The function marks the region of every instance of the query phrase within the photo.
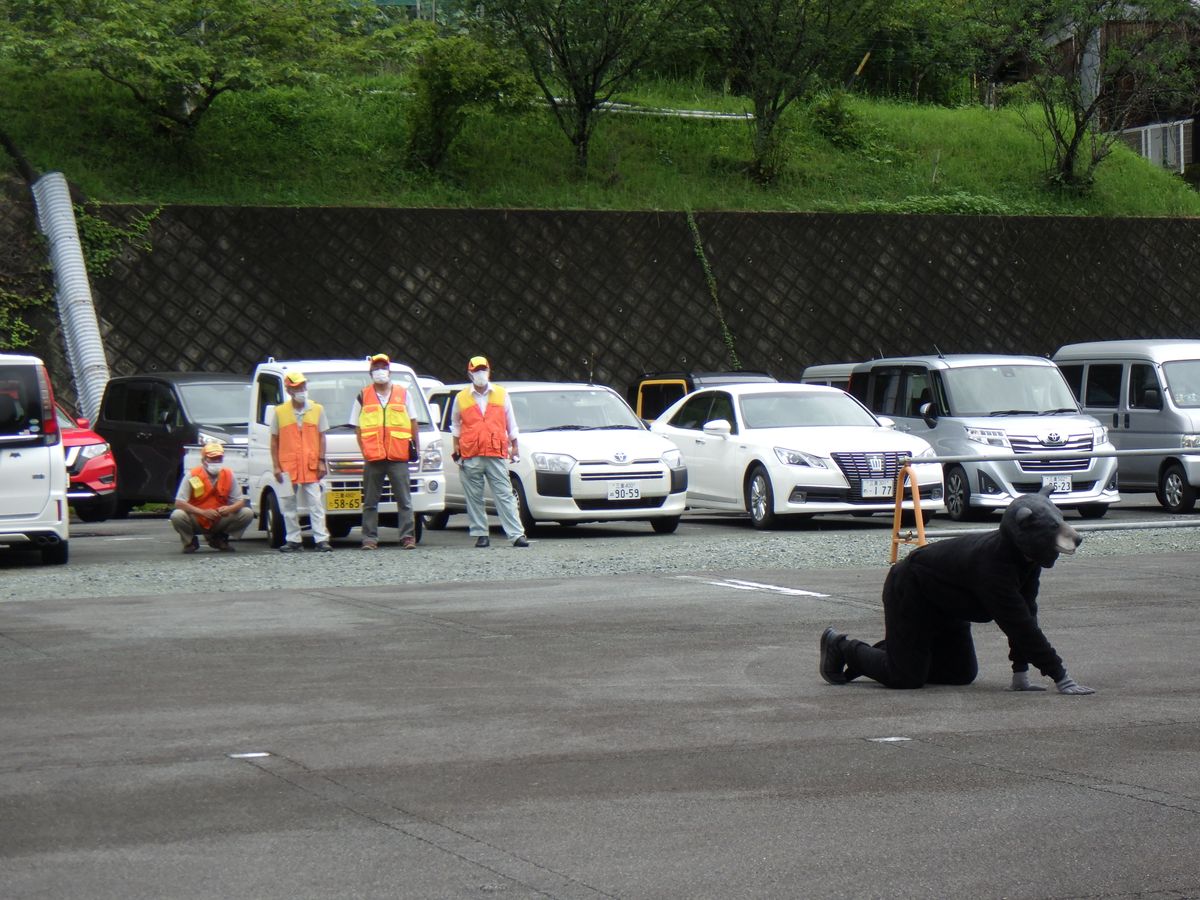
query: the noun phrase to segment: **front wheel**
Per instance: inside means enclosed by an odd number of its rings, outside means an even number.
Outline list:
[[[751,470],[746,486],[746,504],[753,526],[758,529],[767,529],[775,525],[777,518],[774,508],[774,500],[773,489],[768,474],[762,466],[756,466]]]
[[[651,524],[655,533],[660,534],[673,534],[677,529],[680,522],[680,516],[670,516],[651,519]]]
[[[1177,463],[1172,463],[1165,468],[1160,478],[1158,497],[1160,504],[1171,513],[1184,514],[1192,511],[1196,502],[1196,490],[1189,482],[1182,466]]]
[[[101,522],[114,516],[117,506],[117,500],[112,494],[107,497],[103,497],[76,505],[74,509],[81,521],[89,523]]]
[[[510,476],[514,496],[516,500],[518,516],[526,535],[530,535],[536,528],[537,524],[530,511],[528,506],[525,492],[519,478],[515,476]]]
[[[1081,518],[1091,520],[1099,519],[1104,517],[1108,510],[1108,504],[1085,504],[1078,507],[1078,512]]]
[[[267,534],[269,547],[276,549],[283,546],[286,538],[285,522],[282,516],[277,498],[273,491],[269,491],[264,496],[263,505],[262,528]]]
[[[432,530],[439,531],[446,529],[450,516],[450,512],[443,510],[432,514],[427,514],[425,517],[427,527]]]
[[[969,477],[964,469],[960,466],[954,466],[947,472],[945,480],[945,496],[946,512],[950,519],[956,522],[968,521],[974,518],[970,504],[971,494]]]

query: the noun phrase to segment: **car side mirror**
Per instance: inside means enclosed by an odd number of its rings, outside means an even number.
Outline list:
[[[724,419],[710,421],[705,423],[703,427],[703,433],[713,436],[726,437],[732,433],[732,426],[730,422]]]
[[[1147,389],[1143,394],[1142,402],[1141,406],[1146,409],[1157,410],[1162,410],[1162,399],[1160,391],[1156,389]]]
[[[932,402],[925,402],[919,406],[919,411],[924,422],[928,427],[932,428],[936,426],[938,418],[936,408]]]
[[[894,419],[884,416],[877,416],[877,420],[882,427],[887,428],[894,429],[895,425]]]
[[[91,424],[90,420],[84,416],[79,418],[75,419],[75,424],[81,429],[89,429]]]
[[[432,417],[435,427],[439,427],[442,419],[442,410],[440,404],[435,402],[430,404]]]

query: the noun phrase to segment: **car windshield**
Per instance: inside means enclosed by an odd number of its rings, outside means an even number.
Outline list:
[[[353,428],[354,424],[349,421],[356,400],[360,391],[371,384],[369,373],[360,371],[343,372],[319,372],[307,374],[308,393],[311,400],[323,405],[332,428]],[[391,373],[392,383],[406,390],[408,412],[412,420],[427,428],[433,425],[424,396],[415,377],[411,373],[393,369]]]
[[[592,389],[510,392],[514,415],[521,431],[626,429],[644,430],[644,426],[623,400],[609,390],[597,388]]]
[[[745,394],[740,398],[741,414],[747,429],[834,426],[878,426],[876,419],[855,400],[845,393],[829,391],[781,392]]]
[[[248,413],[251,385],[247,382],[195,382],[179,384],[179,389],[190,422],[217,425],[229,425],[244,424]]]
[[[962,417],[1018,415],[1041,415],[1078,411],[1076,400],[1057,366],[1019,365],[1004,364],[947,369],[943,373],[951,415]]]
[[[1163,364],[1163,370],[1167,379],[1169,391],[1176,405],[1183,408],[1200,408],[1200,360],[1184,360]]]

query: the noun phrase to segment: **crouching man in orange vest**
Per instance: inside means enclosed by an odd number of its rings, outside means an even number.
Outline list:
[[[391,382],[389,357],[381,353],[370,357],[369,366],[372,383],[360,392],[351,411],[350,422],[355,425],[358,443],[364,459],[362,533],[362,550],[375,550],[378,546],[378,505],[384,478],[389,480],[397,509],[400,546],[404,549],[415,549],[416,544],[409,475],[409,458],[419,459],[419,432],[413,425],[407,408],[407,390]]]
[[[289,484],[291,489],[278,492],[286,530],[286,542],[279,548],[282,553],[302,551],[302,534],[299,518],[299,497],[303,496],[308,507],[313,537],[318,551],[330,552],[329,533],[326,526],[325,501],[321,488],[321,480],[327,473],[325,454],[325,432],[329,429],[323,406],[308,399],[306,378],[301,372],[291,371],[283,379],[290,399],[274,407],[271,419],[271,454],[275,479],[280,485]]]
[[[484,496],[484,481],[491,488],[498,516],[507,537],[516,548],[528,547],[509,477],[507,461],[516,459],[518,430],[510,401],[504,388],[490,383],[490,367],[486,357],[476,356],[469,361],[468,370],[473,385],[459,392],[452,410],[453,459],[460,464],[463,489],[468,514],[470,535],[476,538],[475,546],[482,549],[491,545]]]
[[[201,452],[202,463],[183,477],[176,495],[175,507],[170,516],[170,522],[183,541],[183,554],[195,553],[199,549],[198,531],[203,532],[210,547],[221,552],[233,552],[234,548],[229,543],[230,536],[239,538],[253,519],[253,512],[243,498],[235,495],[236,489],[232,470],[224,466],[224,447],[219,443],[211,442],[204,445]]]

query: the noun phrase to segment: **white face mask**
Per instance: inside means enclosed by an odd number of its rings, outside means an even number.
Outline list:
[[[489,379],[489,373],[486,371],[476,371],[471,373],[471,380],[475,387],[479,388],[483,388],[487,386]]]
[[[210,476],[218,475],[223,466],[222,462],[217,462],[204,462],[203,467]]]
[[[374,383],[381,386],[387,384],[390,380],[390,371],[386,369],[377,369],[371,371],[371,376]]]
[[[302,390],[291,393],[291,396],[294,403],[298,405],[303,405],[307,399],[307,391]]]

